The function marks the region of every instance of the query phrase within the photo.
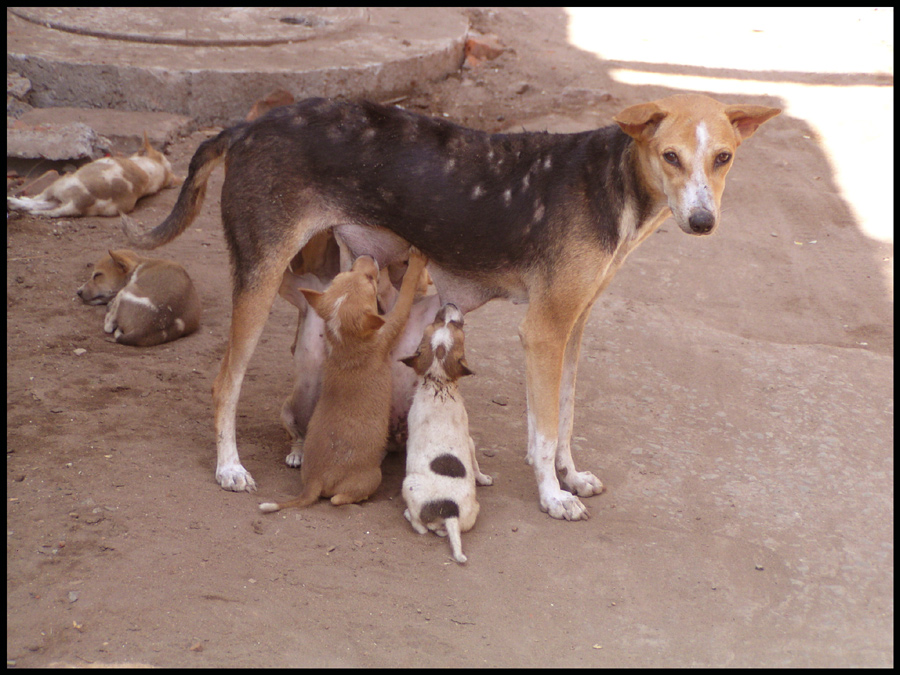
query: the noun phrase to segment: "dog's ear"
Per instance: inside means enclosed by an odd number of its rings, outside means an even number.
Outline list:
[[[417,351],[416,353],[411,356],[399,360],[407,366],[415,370],[416,368],[417,361],[421,355],[421,351]]]
[[[324,311],[323,300],[324,293],[318,291],[301,288],[298,289],[301,292],[310,306],[320,317],[325,318],[322,313]]]
[[[448,377],[454,381],[462,377],[475,374],[468,367],[464,357],[459,359],[452,359],[444,364]]]
[[[183,176],[179,176],[172,172],[167,171],[166,183],[164,187],[168,188],[172,188],[180,186],[184,182],[185,178]]]
[[[122,269],[124,273],[128,274],[136,268],[142,259],[133,252],[129,250],[121,249],[123,250],[107,250],[113,262]]]
[[[645,140],[652,136],[661,120],[668,114],[653,102],[628,107],[612,118],[624,132],[636,140]]]
[[[140,154],[148,154],[153,149],[149,142],[148,136],[146,130],[143,133],[143,143],[139,151]]]
[[[781,109],[755,105],[733,105],[725,108],[725,113],[734,127],[739,144],[751,136],[765,122],[781,113]]]
[[[372,333],[376,332],[384,325],[385,321],[382,317],[374,313],[367,313],[362,317],[361,326],[363,336],[367,336]]]

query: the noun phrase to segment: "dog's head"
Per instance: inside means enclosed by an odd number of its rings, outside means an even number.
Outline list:
[[[130,276],[140,262],[145,260],[130,250],[109,250],[107,254],[97,262],[88,281],[77,289],[76,293],[85,304],[95,305],[108,304],[116,295],[119,291],[127,285]]]
[[[142,158],[146,158],[150,160],[152,164],[159,166],[163,171],[162,181],[160,187],[163,188],[170,188],[180,186],[184,179],[175,174],[167,157],[162,153],[158,151],[150,145],[146,131],[144,131],[143,144],[136,154],[131,157],[132,161]]]
[[[377,313],[377,298],[379,269],[375,260],[368,256],[360,256],[354,263],[350,270],[337,275],[327,289],[323,292],[300,289],[310,306],[326,323],[328,339],[332,342],[341,342],[344,337],[368,338],[383,326],[385,320]]]
[[[424,376],[439,381],[455,382],[459,378],[473,373],[468,367],[465,359],[464,346],[463,317],[459,309],[454,305],[447,303],[440,309],[433,323],[426,327],[423,337],[415,354],[402,360],[405,365],[412,367],[419,376]]]
[[[638,149],[637,158],[647,187],[662,192],[680,228],[688,234],[700,235],[711,234],[719,222],[721,198],[737,147],[757,130],[761,124],[779,114],[782,110],[756,105],[725,105],[703,95],[676,95],[653,102],[629,107],[614,117],[621,129],[635,140]]]

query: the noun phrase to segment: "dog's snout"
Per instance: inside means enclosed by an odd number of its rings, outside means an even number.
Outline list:
[[[713,213],[706,209],[697,209],[690,214],[689,221],[690,230],[695,234],[709,234],[713,229],[716,223],[716,219]]]

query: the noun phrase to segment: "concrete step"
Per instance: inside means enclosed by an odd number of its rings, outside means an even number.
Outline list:
[[[189,117],[204,125],[233,123],[244,118],[252,104],[276,89],[285,89],[298,99],[310,96],[368,97],[379,100],[410,92],[418,82],[441,78],[460,69],[469,22],[460,10],[448,8],[302,8],[43,8],[9,8],[7,15],[7,71],[19,73],[33,83],[28,102],[37,108],[68,107],[144,112],[167,112]]]

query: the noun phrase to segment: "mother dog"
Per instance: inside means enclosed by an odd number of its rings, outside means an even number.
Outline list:
[[[682,231],[696,235],[712,234],[719,220],[721,194],[738,145],[781,110],[755,105],[725,105],[702,95],[679,95],[626,108],[614,118],[616,125],[576,134],[490,134],[389,106],[314,98],[274,110],[254,121],[230,127],[198,147],[173,212],[157,227],[144,235],[125,219],[126,232],[133,245],[150,249],[171,241],[188,227],[199,211],[211,171],[224,158],[226,169],[221,201],[222,218],[233,268],[233,312],[228,346],[213,388],[217,442],[217,482],[227,490],[254,490],[255,481],[240,463],[235,436],[236,411],[242,380],[289,262],[316,233],[333,227],[353,255],[371,254],[381,266],[402,258],[411,243],[426,254],[441,303],[454,303],[464,314],[497,297],[530,304],[518,333],[525,349],[528,419],[528,459],[536,473],[541,508],[553,517],[574,520],[590,516],[579,498],[601,493],[603,485],[591,472],[576,470],[571,453],[575,381],[582,334],[591,307],[632,250],[672,214]]]

